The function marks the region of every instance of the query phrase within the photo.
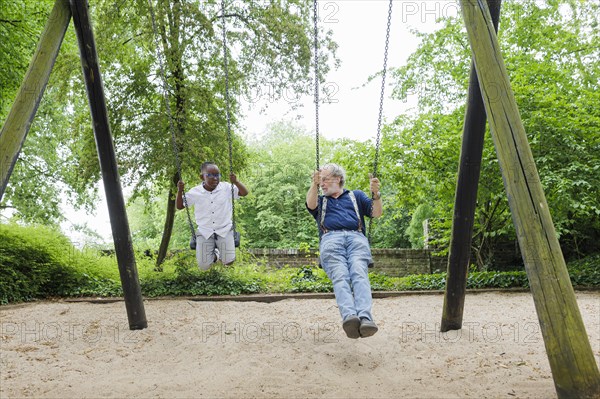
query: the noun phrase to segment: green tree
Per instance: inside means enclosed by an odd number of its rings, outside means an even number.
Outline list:
[[[46,22],[46,18],[54,4],[53,0],[30,1],[24,0],[12,0],[0,2],[0,61],[0,109],[0,121],[4,121],[7,116],[12,102],[27,69],[31,58],[34,53],[38,39]]]
[[[297,248],[301,245],[309,244],[312,248],[318,246],[318,234],[316,224],[313,218],[307,211],[305,205],[306,195],[316,163],[314,137],[309,136],[306,131],[290,122],[279,122],[271,125],[264,137],[250,144],[251,152],[248,170],[244,176],[244,181],[250,189],[250,193],[244,200],[240,214],[240,220],[248,245],[252,247],[285,248]],[[330,150],[327,140],[320,139],[322,156],[327,158]]]
[[[144,251],[149,250],[153,252],[159,247],[162,238],[166,208],[163,206],[166,197],[168,194],[166,191],[147,200],[140,197],[129,202],[127,206],[127,210],[134,247]],[[191,236],[191,232],[185,211],[176,213],[171,242],[172,246],[177,249],[187,249]],[[193,218],[193,211],[189,214]]]
[[[531,4],[515,4],[515,13],[520,16],[513,25],[507,28],[506,37],[507,47],[520,49],[512,55],[515,65],[523,66],[512,73],[512,77],[515,93],[553,218],[564,251],[567,256],[578,255],[600,250],[600,172],[600,110],[597,105],[600,100],[599,86],[600,80],[600,33],[598,28],[600,5],[596,2],[554,1],[541,8]],[[528,29],[527,35],[516,33]],[[539,27],[531,31],[530,26]]]
[[[600,75],[598,3],[565,0],[541,2],[530,0],[521,2],[511,1],[503,2],[499,36],[503,54],[540,175],[563,248],[567,255],[578,251],[582,253],[598,250],[600,193],[598,187],[599,142],[597,133],[600,129],[598,106],[598,79]],[[413,116],[397,118],[383,144],[384,164],[395,165],[389,172],[400,186],[408,189],[397,200],[400,207],[415,209],[421,204],[431,204],[442,233],[439,245],[446,246],[450,236],[453,201],[469,70],[471,59],[462,20],[449,18],[443,21],[442,29],[429,34],[418,34],[422,40],[420,46],[408,59],[407,64],[392,72],[396,82],[393,96],[402,99],[418,93],[418,105]],[[514,232],[492,141],[488,136],[485,144],[478,196],[473,245],[482,265],[491,256],[496,240],[514,238]]]
[[[229,123],[235,131],[240,96],[250,96],[253,89],[260,87],[280,97],[286,89],[297,93],[306,92],[311,58],[309,9],[306,1],[292,0],[278,3],[230,2],[223,14],[218,3],[197,1],[162,1],[152,11],[143,0],[130,5],[105,1],[98,6],[98,19],[101,25],[109,27],[101,32],[99,39],[107,53],[113,55],[105,68],[112,96],[108,106],[116,121],[113,125],[117,144],[123,147],[123,177],[134,186],[134,196],[153,194],[155,189],[168,187],[167,209],[163,237],[159,251],[159,264],[166,252],[173,224],[175,187],[178,179],[173,152],[181,158],[184,176],[188,182],[197,181],[202,160],[213,160],[227,170],[226,132]],[[157,54],[164,55],[169,102],[176,140],[173,151],[169,150],[169,122],[160,87],[160,66]],[[238,135],[233,135],[234,171],[242,170],[247,156]],[[222,32],[223,23],[227,34],[228,70],[224,71]],[[224,99],[225,71],[228,75],[231,98],[228,105]],[[323,48],[335,49],[326,36],[323,40]],[[226,117],[227,106],[233,114],[229,122]],[[154,42],[156,37],[159,43],[158,53]],[[157,16],[151,22],[151,11]],[[150,29],[155,22],[156,30]]]
[[[62,205],[66,203],[92,210],[98,200],[96,183],[100,175],[85,89],[81,74],[81,66],[75,33],[71,24],[68,29],[36,116],[33,120],[1,204],[2,208],[12,208],[15,218],[23,221],[55,225],[64,220]],[[7,65],[11,66],[13,61],[21,64],[2,76],[10,77],[2,85],[2,120],[7,115],[32,56],[41,32],[54,2],[49,0],[39,1],[25,0],[1,3],[0,12],[11,11],[13,16],[0,18],[1,48],[13,51],[6,54]],[[5,21],[17,29],[2,31]],[[19,17],[13,12],[20,9]],[[19,52],[14,49],[24,50]]]
[[[218,2],[194,0],[160,0],[154,3],[156,31],[153,27],[148,1],[121,2],[105,0],[90,4],[107,98],[110,119],[123,184],[133,187],[133,199],[140,197],[148,201],[168,189],[161,253],[166,253],[174,218],[174,195],[177,171],[173,146],[181,161],[183,178],[188,184],[197,182],[199,164],[205,160],[214,160],[226,171],[228,162],[226,132],[230,122],[233,130],[233,163],[235,172],[243,170],[247,156],[244,144],[236,133],[241,127],[236,123],[241,98],[250,100],[256,97],[256,91],[280,97],[290,93],[306,93],[312,89],[310,75],[312,39],[311,4],[308,0],[291,0],[280,2],[227,2],[224,14]],[[48,90],[57,89],[55,100],[62,99],[69,122],[57,129],[51,124],[46,128],[62,146],[58,158],[71,167],[63,169],[62,178],[78,204],[92,205],[99,174],[88,109],[81,81],[81,69],[76,47],[68,46],[74,36],[70,28],[67,34],[67,48],[61,51]],[[321,33],[321,80],[328,70],[336,47],[329,32]],[[224,91],[225,81],[221,27],[226,23],[231,121],[226,119]],[[163,56],[171,115],[166,110],[160,72],[159,54]],[[23,206],[19,199],[9,194],[4,197],[16,208]],[[34,177],[26,183],[36,186],[36,174],[29,171],[23,175]],[[174,127],[175,144],[171,143],[170,117]],[[46,154],[39,159],[46,163]],[[25,148],[22,155],[29,156]]]
[[[13,184],[9,185],[0,205],[0,209],[11,209],[14,218],[32,222],[50,222],[56,224],[62,219],[60,204],[61,192],[64,186],[64,181],[61,174],[61,163],[56,161],[59,157],[56,153],[60,145],[54,138],[50,128],[54,121],[54,126],[64,126],[65,119],[60,109],[50,106],[47,101],[42,101],[38,111],[38,118],[32,126],[29,136],[30,141],[25,143],[25,149],[20,156],[12,177]],[[15,0],[0,3],[0,79],[0,124],[4,123],[35,50],[37,42],[54,3],[52,0],[36,1]],[[30,145],[32,141],[37,141],[39,145]],[[47,95],[53,96],[54,92]]]
[[[370,237],[372,247],[385,248],[405,248],[411,246],[406,230],[410,221],[410,216],[402,204],[398,203],[398,199],[402,196],[405,188],[392,176],[388,172],[395,164],[389,164],[391,157],[380,157],[377,173],[381,183],[381,190],[383,201],[383,213],[381,217],[375,220],[366,220],[367,226],[367,233]],[[349,189],[360,189],[369,195],[369,174],[374,173],[375,149],[373,143],[369,141],[359,141],[347,139],[340,139],[333,143],[333,155],[331,161],[339,164],[346,170],[347,178],[345,186]],[[383,135],[385,141],[390,129],[384,128]]]
[[[413,248],[423,248],[425,243],[425,230],[423,225],[432,215],[432,208],[427,204],[425,203],[418,206],[414,212],[409,226],[406,231],[410,239]]]

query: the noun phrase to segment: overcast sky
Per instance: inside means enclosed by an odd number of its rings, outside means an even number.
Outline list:
[[[333,38],[339,44],[338,57],[341,61],[341,67],[330,73],[321,88],[327,87],[333,91],[328,103],[320,104],[319,117],[320,134],[329,139],[334,139],[343,137],[362,140],[376,138],[381,86],[381,79],[377,78],[365,86],[368,77],[382,71],[389,0],[324,0],[319,2],[320,26],[333,32]],[[416,48],[418,40],[410,29],[431,32],[435,27],[435,20],[442,16],[456,16],[460,12],[456,1],[418,1],[397,0],[393,1],[387,67],[402,66],[408,57]],[[256,92],[263,102],[269,102],[267,113],[259,114],[257,106],[247,113],[242,123],[249,137],[260,136],[270,122],[285,119],[297,120],[309,131],[315,131],[315,109],[313,95],[299,99],[304,106],[296,111],[291,111],[288,102],[297,99],[273,99],[268,97],[268,90],[259,88]],[[406,102],[390,100],[391,88],[386,84],[384,101],[384,119],[390,120],[416,104],[416,96],[410,96]],[[386,83],[393,82],[388,73]],[[320,99],[326,98],[321,92]]]

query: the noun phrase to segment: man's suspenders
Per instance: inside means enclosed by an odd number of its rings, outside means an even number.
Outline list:
[[[358,231],[362,232],[362,223],[358,207],[357,201],[355,195],[353,191],[349,191],[349,195],[354,207],[357,216],[358,222]],[[329,231],[324,227],[324,222],[327,204],[327,196],[323,196],[321,211],[321,216],[320,225],[323,235]]]
[[[362,223],[357,203],[356,198],[353,191],[349,191],[349,195],[353,204],[357,216],[358,222],[358,231],[362,233]],[[320,227],[324,235],[328,230],[324,226],[324,222],[327,204],[327,197],[323,196],[321,208],[321,214]],[[371,268],[375,265],[371,257],[368,263],[368,268]],[[319,267],[322,267],[320,261],[319,263]]]

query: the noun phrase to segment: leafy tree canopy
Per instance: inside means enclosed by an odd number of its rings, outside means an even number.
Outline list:
[[[599,152],[598,132],[600,127],[598,103],[598,86],[600,75],[600,63],[598,19],[599,5],[594,2],[570,1],[530,1],[503,1],[499,35],[503,55],[557,230],[566,253],[595,248],[600,229]],[[383,143],[385,164],[390,165],[390,178],[401,187],[396,200],[401,208],[417,209],[418,205],[427,203],[433,207],[435,216],[440,220],[443,236],[440,244],[444,247],[449,240],[456,175],[471,57],[463,22],[455,17],[444,20],[442,29],[430,34],[417,33],[422,40],[420,46],[409,58],[405,66],[394,69],[395,87],[393,96],[404,99],[411,95],[418,95],[418,106],[411,114],[398,117],[390,127],[391,132]],[[476,217],[474,245],[480,250],[493,244],[498,237],[510,238],[514,234],[492,140],[488,136],[484,151]]]
[[[227,2],[224,13],[219,2],[166,0],[153,1],[152,10],[146,0],[128,1],[101,0],[90,5],[112,131],[115,141],[120,174],[124,185],[133,187],[133,198],[140,196],[148,201],[168,189],[173,190],[178,158],[180,162],[184,181],[197,181],[200,163],[210,159],[228,169],[227,132],[230,125],[233,137],[233,167],[236,172],[242,171],[248,158],[246,148],[238,133],[244,128],[237,123],[241,100],[250,99],[257,88],[278,96],[291,92],[305,93],[312,89],[311,70],[312,39],[311,2],[304,0],[288,0],[280,2],[263,2],[245,1]],[[38,221],[61,220],[57,204],[58,190],[78,205],[92,208],[96,200],[95,189],[100,176],[75,34],[70,26],[39,110],[47,109],[47,118],[36,117],[20,160],[36,159],[39,165],[28,162],[18,162],[4,200],[21,214]],[[322,80],[330,67],[337,64],[335,57],[336,44],[331,40],[331,32],[319,32]],[[230,102],[225,101],[225,76],[222,35],[224,23],[227,36],[227,68]],[[2,36],[2,51],[23,41],[18,35]],[[35,13],[34,0],[22,0],[23,15]],[[26,63],[33,52],[38,33],[30,38],[32,50],[18,59]],[[17,75],[10,77],[10,82],[20,82],[25,71],[15,68]],[[51,7],[47,5],[36,27],[40,30]],[[16,18],[3,10],[2,16],[11,21]],[[48,182],[46,193],[35,191]],[[48,208],[36,213],[30,212],[35,207]],[[52,190],[51,185],[59,181],[61,186]],[[0,29],[6,24],[5,18],[0,18]],[[46,145],[39,141],[50,137]],[[37,201],[33,197],[48,197]]]

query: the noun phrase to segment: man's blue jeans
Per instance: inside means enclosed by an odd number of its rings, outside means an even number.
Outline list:
[[[348,316],[355,315],[373,320],[371,312],[372,302],[371,289],[368,274],[368,263],[372,257],[367,237],[359,231],[331,231],[324,234],[321,239],[320,248],[321,265],[331,280],[342,320],[345,320]]]

